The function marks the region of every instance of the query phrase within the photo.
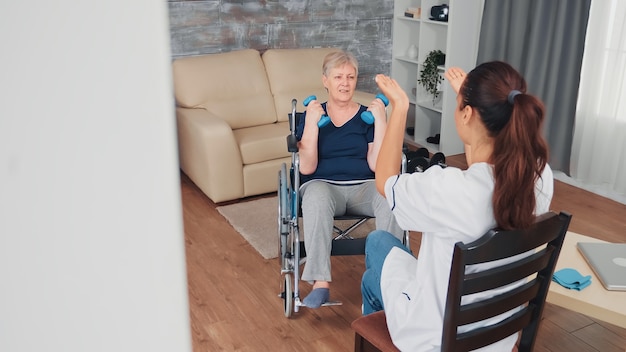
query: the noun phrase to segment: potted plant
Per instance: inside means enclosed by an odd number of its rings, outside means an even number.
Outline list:
[[[445,64],[445,54],[440,50],[432,50],[427,56],[422,65],[422,69],[420,72],[420,77],[418,81],[425,89],[427,93],[430,93],[433,97],[433,105],[439,95],[438,86],[443,80],[443,79],[438,70],[438,66]]]

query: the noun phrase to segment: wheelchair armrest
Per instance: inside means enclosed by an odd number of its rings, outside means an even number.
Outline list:
[[[298,142],[296,136],[293,134],[291,134],[287,136],[287,141],[288,151],[293,153],[294,152],[298,152]]]

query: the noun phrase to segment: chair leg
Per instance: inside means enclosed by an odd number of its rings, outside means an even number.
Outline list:
[[[355,347],[354,351],[357,352],[363,352],[363,337],[357,333],[355,333]]]
[[[380,352],[382,351],[372,344],[358,333],[355,333],[355,352]]]

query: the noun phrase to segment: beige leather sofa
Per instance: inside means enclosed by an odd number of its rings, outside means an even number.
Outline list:
[[[298,99],[298,111],[303,111],[302,100],[312,94],[325,101],[327,94],[321,82],[323,58],[334,48],[312,48],[308,49],[269,49],[262,54],[252,49],[176,59],[173,63],[173,75],[176,105],[180,166],[183,171],[211,200],[217,203],[276,191],[278,171],[282,163],[290,164],[290,156],[287,150],[286,137],[289,133],[288,115],[291,111],[291,100]],[[373,94],[357,92],[354,99],[367,106],[374,98]]]

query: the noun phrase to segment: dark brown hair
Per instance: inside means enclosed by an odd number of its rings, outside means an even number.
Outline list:
[[[533,224],[536,201],[535,196],[535,182],[540,178],[548,159],[548,147],[541,131],[545,109],[543,103],[537,98],[526,93],[526,83],[523,77],[507,63],[495,61],[481,64],[468,74],[460,90],[463,101],[461,108],[468,105],[478,110],[482,121],[494,139],[494,149],[490,161],[494,166],[495,185],[493,197],[494,215],[498,225],[501,229],[526,228]]]

